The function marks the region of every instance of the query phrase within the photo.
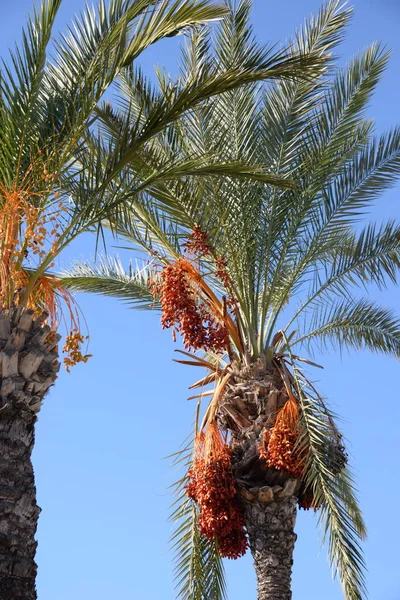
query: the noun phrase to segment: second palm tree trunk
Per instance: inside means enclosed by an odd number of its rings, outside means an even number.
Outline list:
[[[57,377],[59,366],[57,346],[60,336],[54,333],[46,323],[48,315],[44,313],[37,318],[34,311],[20,307],[14,307],[7,310],[0,310],[0,596],[1,600],[37,600],[35,581],[37,568],[35,561],[36,545],[35,534],[40,510],[36,502],[36,493],[31,455],[34,444],[34,425],[44,396]]]
[[[0,411],[0,451],[1,455],[0,466],[0,599],[5,600],[36,600],[35,582],[37,567],[34,559],[37,545],[35,536],[38,518],[40,511],[36,503],[36,492],[31,457],[34,441],[34,423],[36,418],[22,402],[6,403]]]
[[[279,502],[268,504],[258,502],[244,503],[244,513],[257,580],[258,600],[292,600],[291,585],[291,578],[294,546],[296,538],[294,531],[296,516],[296,497],[291,497]]]

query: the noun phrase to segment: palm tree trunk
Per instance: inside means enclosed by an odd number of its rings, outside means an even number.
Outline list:
[[[0,469],[0,598],[9,600],[14,599],[34,600],[36,598],[35,581],[37,568],[34,559],[37,544],[35,537],[37,522],[40,510],[36,504],[36,492],[31,457],[34,440],[34,423],[36,419],[33,413],[20,403],[12,403],[4,406],[0,414],[0,454],[1,458]]]
[[[257,580],[258,600],[291,600],[292,596],[291,589],[291,576],[293,561],[293,553],[296,536],[294,529],[296,514],[296,498],[292,496],[279,502],[273,502],[269,504],[258,502],[244,502],[244,513]]]
[[[59,336],[55,336],[45,322],[47,315],[43,314],[35,320],[33,311],[19,308],[0,311],[0,533],[0,599],[5,600],[33,600],[37,599],[35,583],[37,567],[34,559],[37,545],[35,536],[40,510],[36,503],[36,491],[31,457],[34,441],[34,424],[44,395],[56,379],[59,366],[57,348]]]

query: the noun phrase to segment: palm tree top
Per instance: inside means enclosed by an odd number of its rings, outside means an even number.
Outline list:
[[[214,160],[202,158],[168,165],[158,165],[149,173],[144,155],[184,113],[215,95],[252,81],[269,78],[306,79],[324,69],[326,63],[317,55],[292,54],[288,50],[253,52],[246,63],[220,70],[219,65],[185,82],[179,81],[166,99],[160,94],[146,99],[145,121],[137,120],[133,128],[120,132],[112,107],[102,104],[102,98],[118,76],[131,82],[140,96],[144,77],[130,66],[148,46],[167,36],[171,36],[219,18],[227,12],[227,8],[209,0],[100,0],[96,7],[87,5],[64,34],[53,36],[53,27],[62,0],[43,0],[28,20],[21,42],[0,65],[0,308],[2,360],[1,378],[2,432],[2,454],[7,457],[7,472],[3,477],[4,488],[10,488],[11,503],[2,516],[2,529],[5,533],[4,550],[0,576],[2,595],[36,598],[35,534],[39,511],[37,507],[31,456],[34,440],[34,425],[44,397],[57,378],[58,363],[59,323],[64,319],[69,330],[64,347],[66,368],[89,358],[81,349],[85,339],[79,326],[79,312],[68,289],[54,274],[55,259],[82,232],[101,231],[102,223],[127,209],[132,197],[142,198],[155,185],[185,182],[188,177],[205,178],[215,174],[239,178],[257,174],[258,180],[293,187],[292,182],[242,161],[216,164]],[[107,131],[107,123],[116,126]],[[25,507],[21,513],[21,497]]]
[[[399,132],[398,127],[376,138],[372,121],[364,116],[365,109],[387,63],[389,53],[378,44],[373,44],[342,69],[333,66],[319,79],[296,81],[277,81],[267,86],[259,82],[206,100],[143,148],[140,159],[148,161],[148,190],[139,192],[110,223],[114,231],[134,246],[151,253],[153,264],[125,278],[118,263],[100,264],[98,275],[106,268],[111,290],[113,273],[132,282],[132,300],[134,304],[139,285],[151,305],[147,278],[156,263],[167,266],[185,255],[185,246],[196,230],[206,236],[209,251],[198,256],[195,264],[205,283],[220,297],[232,295],[240,308],[239,323],[246,347],[255,360],[267,351],[279,328],[291,337],[291,346],[326,342],[399,354],[395,318],[355,292],[371,282],[383,288],[397,279],[399,230],[396,223],[362,225],[365,210],[387,188],[395,184],[399,176]],[[240,2],[220,26],[212,47],[207,29],[194,30],[183,51],[182,80],[187,80],[215,59],[223,70],[248,59],[256,44],[248,21],[251,2]],[[296,56],[299,52],[317,52],[330,56],[351,16],[351,9],[331,1],[295,35],[290,47]],[[120,77],[121,110],[104,117],[104,126],[112,136],[142,119],[155,91],[148,81],[138,91],[132,70]],[[235,162],[259,165],[260,182],[256,173],[241,173],[241,179],[210,177],[210,165],[204,178],[189,176],[202,171],[197,161],[206,156],[214,157],[216,176],[222,162],[232,165],[232,177]],[[180,165],[171,167],[171,158],[181,155],[185,180],[173,181]],[[230,290],[215,274],[222,259],[228,274]],[[165,99],[170,92],[170,83],[160,76],[158,88]],[[163,182],[151,181],[151,172],[155,167],[165,169]],[[81,265],[72,285],[84,285],[85,267]],[[91,282],[95,290],[97,269],[91,269]],[[127,176],[126,191],[133,184]],[[375,314],[373,325],[369,320]]]
[[[364,565],[359,542],[366,532],[352,488],[351,476],[338,453],[332,464],[327,454],[327,440],[341,441],[334,417],[303,367],[309,355],[327,347],[365,349],[400,357],[400,319],[361,293],[370,284],[383,288],[398,281],[400,229],[395,222],[364,224],[366,210],[379,195],[397,182],[400,172],[400,130],[396,128],[376,137],[373,122],[364,115],[370,99],[390,56],[380,44],[373,44],[351,60],[344,70],[332,63],[332,53],[341,41],[352,12],[350,8],[331,0],[296,33],[289,47],[293,55],[313,52],[324,58],[327,69],[317,78],[275,80],[265,85],[257,80],[204,101],[143,147],[136,162],[130,162],[131,174],[118,183],[126,189],[127,204],[109,220],[109,225],[128,245],[150,254],[150,263],[124,270],[118,259],[80,264],[62,280],[73,289],[116,296],[139,308],[161,308],[163,325],[183,333],[188,348],[206,351],[204,356],[181,357],[183,362],[208,368],[208,374],[193,387],[215,386],[202,424],[211,424],[221,409],[221,399],[243,374],[243,369],[265,368],[272,363],[279,372],[287,397],[298,403],[302,431],[299,444],[308,451],[305,482],[313,492],[334,568],[338,568],[347,599],[365,598]],[[195,78],[204,79],[214,63],[222,70],[244,64],[260,51],[249,23],[250,2],[228,3],[230,11],[212,38],[206,28],[196,28],[190,35],[182,54],[181,79],[183,88]],[[215,547],[195,535],[196,514],[182,492],[188,481],[184,479],[178,487],[184,502],[175,510],[182,528],[177,536],[179,593],[182,598],[197,598],[196,592],[222,599],[221,568]],[[113,149],[124,136],[133,133],[155,115],[160,96],[167,105],[177,92],[171,81],[159,72],[156,86],[143,80],[140,89],[134,86],[134,70],[127,71],[120,79],[120,110],[106,110],[101,121]],[[194,338],[185,318],[196,309],[199,327]],[[146,171],[146,192],[133,181],[140,168]],[[219,164],[231,165],[232,177],[217,178]],[[205,573],[201,593],[196,587],[194,574]],[[163,177],[155,180],[154,170],[163,169]],[[250,172],[243,169],[243,164],[258,165]],[[207,172],[198,177],[207,156]],[[180,171],[185,175],[178,181],[172,180]]]
[[[56,329],[63,315],[72,317],[71,327],[79,338],[79,313],[70,294],[50,273],[57,257],[81,232],[93,230],[98,223],[112,215],[119,203],[125,200],[124,195],[116,191],[110,195],[108,188],[129,160],[136,161],[138,150],[145,139],[149,141],[189,107],[204,98],[239,84],[251,77],[266,75],[267,67],[291,74],[299,73],[308,60],[298,57],[294,61],[282,55],[273,64],[253,63],[246,73],[235,68],[218,79],[217,85],[211,77],[195,97],[157,116],[162,118],[147,124],[147,129],[119,150],[107,165],[92,146],[91,133],[97,120],[108,111],[100,110],[100,101],[119,73],[129,73],[129,67],[147,47],[163,37],[176,34],[191,27],[220,18],[227,8],[207,0],[177,2],[146,0],[113,0],[99,3],[97,7],[86,7],[64,34],[53,36],[53,27],[62,0],[48,0],[35,9],[22,34],[22,42],[3,62],[0,74],[0,106],[2,122],[0,136],[0,228],[3,236],[0,251],[0,299],[3,307],[19,304],[46,311],[51,315],[52,325]],[[316,59],[315,69],[323,65]],[[176,177],[185,176],[182,169]],[[140,90],[140,77],[135,85]],[[54,52],[49,56],[50,43]],[[308,65],[314,69],[311,58]]]

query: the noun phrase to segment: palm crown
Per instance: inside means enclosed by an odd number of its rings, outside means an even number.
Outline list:
[[[97,10],[87,8],[74,23],[74,27],[55,41],[54,58],[50,61],[47,55],[52,39],[52,28],[62,0],[49,0],[36,10],[23,33],[22,45],[11,52],[9,61],[3,63],[0,79],[0,106],[2,123],[0,145],[0,225],[2,236],[0,248],[0,298],[3,307],[9,307],[14,303],[48,311],[55,327],[59,321],[58,310],[65,300],[73,325],[77,326],[78,314],[68,293],[48,271],[53,266],[55,257],[80,233],[91,228],[98,220],[107,215],[108,205],[97,187],[88,197],[81,156],[85,154],[85,177],[92,177],[96,168],[94,156],[90,161],[84,139],[98,103],[121,69],[141,54],[146,47],[166,35],[175,34],[186,26],[219,16],[222,10],[205,2],[168,5],[151,0],[131,2],[124,0],[113,0],[106,6],[102,1]]]
[[[9,61],[4,62],[0,78],[0,105],[2,124],[0,144],[1,251],[0,296],[4,308],[14,303],[27,304],[50,311],[56,322],[57,303],[62,297],[72,309],[70,296],[49,273],[56,256],[78,235],[93,228],[126,200],[126,190],[110,189],[110,182],[123,171],[126,178],[128,161],[136,166],[135,181],[141,191],[146,189],[146,175],[139,163],[142,158],[141,147],[189,108],[205,98],[253,79],[285,75],[289,77],[300,76],[308,65],[310,73],[323,65],[317,57],[293,57],[283,53],[275,54],[270,62],[260,57],[245,68],[210,72],[191,95],[187,87],[175,92],[174,102],[153,104],[155,114],[143,127],[122,140],[107,161],[104,156],[107,140],[98,148],[95,143],[99,139],[94,124],[107,117],[107,108],[98,104],[112,83],[147,47],[163,37],[177,34],[191,26],[219,18],[227,10],[206,0],[177,2],[146,0],[113,0],[107,4],[101,0],[97,9],[87,7],[66,34],[52,40],[52,29],[62,0],[47,0],[35,11],[23,34],[22,46],[11,53]],[[141,74],[135,72],[129,83],[141,93]],[[152,180],[157,181],[166,175],[161,168],[152,172]],[[169,173],[168,178],[184,177],[185,168],[174,174]],[[54,50],[52,60],[48,56],[50,44]],[[208,170],[203,160],[201,175]]]
[[[207,532],[204,523],[205,506],[199,493],[201,460],[210,463],[219,439],[214,428],[227,433],[237,491],[250,502],[259,483],[256,476],[245,472],[242,459],[251,445],[267,463],[263,484],[281,484],[277,494],[294,494],[301,507],[319,509],[332,563],[338,569],[347,599],[364,598],[363,560],[359,543],[366,531],[352,489],[352,483],[335,418],[305,372],[298,352],[326,346],[364,348],[400,356],[400,321],[388,310],[359,295],[358,289],[372,282],[383,289],[389,281],[395,282],[400,261],[400,231],[396,223],[359,225],[367,206],[397,179],[400,172],[400,133],[398,128],[375,138],[373,121],[364,118],[364,110],[388,60],[388,53],[375,43],[352,60],[344,70],[332,67],[319,77],[305,80],[280,80],[266,86],[256,82],[211,98],[191,111],[146,146],[140,168],[146,160],[150,187],[110,219],[112,230],[153,257],[149,264],[125,271],[117,258],[79,265],[63,279],[71,288],[117,296],[138,308],[161,308],[163,325],[182,333],[187,350],[203,350],[202,358],[190,353],[181,362],[208,368],[209,374],[192,387],[215,385],[196,440],[195,466],[177,488],[181,495],[174,516],[179,522],[176,535],[178,591],[182,599],[221,598],[224,592],[220,555],[228,556],[217,529]],[[181,67],[183,82],[205,78],[215,60],[222,71],[240,65],[260,52],[248,22],[251,2],[245,0],[230,7],[213,42],[207,29],[196,28],[184,49]],[[341,40],[352,11],[332,0],[296,34],[290,47],[294,55],[312,52],[329,62],[332,50]],[[157,93],[169,99],[172,83],[160,72],[157,92],[146,82],[138,92],[128,74],[121,83],[125,111],[107,114],[110,137],[137,126]],[[240,384],[252,393],[260,378],[270,386],[260,409],[241,399]],[[168,162],[178,154],[186,176],[179,181],[168,181]],[[211,155],[216,170],[200,180],[189,175],[202,170],[199,160]],[[222,162],[241,173],[241,179],[215,177]],[[259,164],[259,182],[256,170],[246,181],[242,163]],[[162,182],[150,180],[154,168],[163,167],[166,177]],[[291,446],[287,456],[279,440]],[[274,392],[275,404],[267,406]],[[208,392],[197,395],[200,403]],[[178,173],[179,163],[171,172]]]
[[[175,86],[168,99],[154,96],[148,106],[152,112],[115,141],[115,132],[107,132],[101,123],[112,123],[112,110],[101,104],[101,99],[118,75],[126,74],[139,97],[143,89],[143,76],[129,67],[149,45],[166,36],[173,36],[189,28],[221,17],[227,9],[207,0],[100,0],[96,8],[86,7],[66,33],[53,38],[52,31],[61,0],[44,0],[29,19],[20,44],[2,64],[0,71],[0,322],[1,453],[5,458],[0,480],[11,501],[3,502],[0,514],[0,527],[4,533],[2,560],[0,566],[0,594],[2,598],[15,597],[36,599],[35,534],[39,511],[37,506],[31,456],[34,440],[34,425],[44,397],[57,378],[59,334],[55,332],[64,316],[70,329],[64,348],[66,368],[89,358],[82,351],[83,336],[79,326],[79,313],[70,293],[51,271],[56,257],[82,232],[95,230],[101,222],[124,208],[131,198],[142,194],[151,186],[182,179],[197,169],[199,178],[216,170],[205,158],[177,168],[173,160],[167,167],[157,165],[149,172],[144,150],[145,144],[155,144],[169,125],[204,99],[247,82],[270,77],[307,77],[324,67],[319,56],[290,55],[286,52],[253,56],[246,64],[222,71],[214,67],[201,81],[193,79],[187,86]],[[220,165],[220,172],[239,176],[253,173],[252,167],[243,163]],[[260,171],[259,176],[268,182],[272,177]]]

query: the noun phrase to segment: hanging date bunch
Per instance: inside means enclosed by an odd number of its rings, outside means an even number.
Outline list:
[[[227,269],[227,263],[225,258],[216,254],[215,249],[210,243],[207,234],[197,225],[193,227],[193,231],[184,245],[184,252],[188,255],[198,259],[205,257],[213,257],[215,264],[215,277],[220,280],[228,295],[227,302],[227,306],[232,307],[237,303],[232,293],[233,283]]]
[[[84,339],[79,330],[79,310],[71,294],[47,269],[54,266],[54,258],[58,254],[61,234],[68,217],[69,206],[61,200],[55,174],[48,171],[45,164],[37,163],[28,169],[24,179],[18,187],[8,187],[0,184],[0,306],[5,309],[13,305],[21,305],[34,310],[37,316],[45,312],[48,316],[47,323],[55,336],[61,321],[65,323],[67,330],[71,330],[63,350],[68,355],[64,360],[67,370],[78,362],[86,362],[90,356],[81,352],[80,347]]]
[[[81,347],[88,338],[88,336],[83,336],[77,328],[76,328],[67,335],[65,342],[65,345],[63,346],[63,350],[66,355],[63,360],[67,372],[70,372],[70,368],[81,362],[86,363],[91,356],[90,354],[83,354]]]
[[[57,188],[56,175],[48,171],[45,164],[34,164],[28,169],[22,182],[16,186],[6,186],[0,183],[0,298],[2,306],[6,307],[15,302],[22,284],[26,284],[27,275],[26,266],[31,274],[45,261],[46,267],[51,267],[53,258],[57,253],[57,249],[60,233],[67,209],[63,202],[59,200],[60,192]]]
[[[304,458],[300,456],[296,446],[299,434],[299,408],[296,399],[291,395],[277,415],[275,423],[272,429],[264,431],[263,437],[263,441],[259,450],[261,458],[265,459],[268,467],[273,467],[279,470],[285,471],[288,475],[298,478],[302,477],[304,468]]]
[[[231,462],[231,450],[222,438],[216,422],[210,422],[207,427],[205,433],[201,432],[196,438],[194,463],[188,474],[189,482],[186,489],[188,496],[199,504],[200,508],[198,523],[200,533],[208,539],[216,538],[221,557],[236,559],[244,555],[247,549],[248,544],[244,521],[236,494],[236,488],[232,473]]]
[[[183,246],[185,251],[187,254],[195,256],[199,258],[210,255],[214,250],[213,246],[209,242],[207,234],[197,225],[195,225],[192,232]]]
[[[300,490],[299,494],[298,503],[299,507],[304,510],[308,510],[312,509],[315,511],[320,508],[320,504],[316,500],[312,488],[304,485]]]
[[[27,301],[27,308],[33,308],[38,315],[44,311],[48,313],[48,322],[54,335],[58,329],[60,321],[63,320],[69,332],[66,336],[63,348],[64,357],[63,360],[65,367],[68,373],[72,367],[79,363],[86,363],[92,355],[86,354],[82,351],[83,347],[88,344],[89,335],[84,336],[81,332],[79,313],[79,307],[69,290],[67,290],[58,279],[49,274],[44,274],[38,278]],[[20,280],[23,287],[27,286],[28,280],[28,275],[23,269],[20,274]]]
[[[181,258],[174,263],[164,267],[161,273],[161,281],[151,285],[151,289],[154,296],[159,298],[162,309],[162,328],[173,328],[182,334],[185,347],[189,350],[203,349],[218,353],[224,352],[229,342],[228,330],[223,318],[216,315],[202,296],[201,291],[202,282],[199,273],[187,259]]]
[[[150,283],[150,289],[154,297],[159,300],[162,310],[162,328],[171,328],[182,335],[186,350],[196,350],[200,349],[217,353],[224,353],[229,348],[230,332],[236,338],[236,329],[228,310],[234,305],[235,301],[231,293],[232,283],[226,268],[226,260],[216,255],[214,249],[208,240],[207,236],[199,227],[195,227],[184,246],[184,255],[174,262],[163,267],[159,277]],[[215,264],[214,276],[218,278],[227,292],[227,299],[219,300],[207,283],[200,271],[200,266],[195,266],[195,262],[207,256],[212,259],[209,264]]]

